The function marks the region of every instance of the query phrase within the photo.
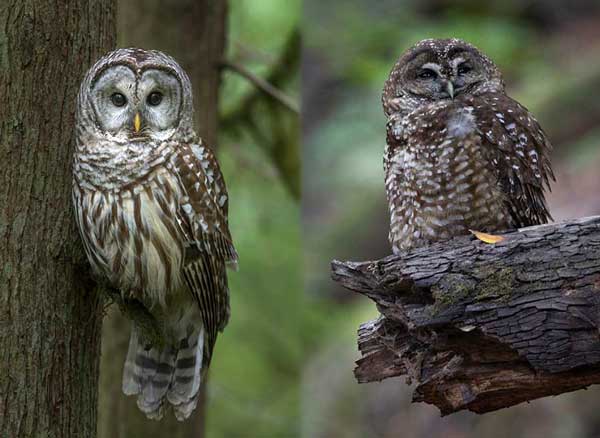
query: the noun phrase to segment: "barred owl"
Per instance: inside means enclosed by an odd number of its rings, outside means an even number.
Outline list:
[[[160,52],[132,48],[113,51],[96,62],[83,80],[78,97],[76,140],[73,168],[73,198],[77,222],[87,255],[95,274],[109,281],[128,302],[135,302],[151,314],[161,334],[161,342],[151,342],[142,327],[133,326],[123,373],[122,387],[125,394],[136,395],[139,408],[150,418],[161,419],[166,408],[171,405],[178,420],[188,418],[196,406],[200,385],[210,362],[218,331],[222,331],[229,318],[229,298],[226,265],[237,265],[237,256],[228,227],[228,196],[222,174],[212,151],[195,133],[192,124],[192,92],[189,77],[172,58]]]
[[[420,42],[403,54],[392,70],[384,86],[382,101],[387,121],[387,144],[384,156],[385,183],[391,220],[389,237],[394,253],[414,247],[468,233],[469,229],[491,232],[544,223],[550,219],[544,195],[553,176],[549,160],[551,145],[535,118],[520,104],[506,95],[501,73],[491,60],[470,44],[457,39],[428,39]]]

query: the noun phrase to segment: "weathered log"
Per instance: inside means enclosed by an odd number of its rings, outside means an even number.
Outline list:
[[[470,236],[464,236],[375,261],[363,262],[332,262],[332,278],[349,289],[368,296],[376,303],[381,315],[379,319],[363,324],[358,331],[358,342],[362,357],[357,362],[355,376],[360,383],[404,375],[416,384],[412,401],[422,401],[436,405],[444,415],[464,409],[482,413],[499,409],[537,398],[581,389],[600,381],[600,216],[567,222],[526,228],[505,234],[502,243],[487,244]]]

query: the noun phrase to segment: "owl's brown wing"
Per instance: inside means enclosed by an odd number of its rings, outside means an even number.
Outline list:
[[[504,94],[491,93],[473,97],[472,104],[479,129],[482,136],[488,143],[489,160],[496,170],[502,189],[507,195],[508,208],[515,227],[522,227],[546,223],[552,218],[548,210],[544,195],[545,188],[550,189],[549,181],[554,179],[549,158],[551,144],[537,121],[526,108]]]
[[[213,151],[201,143],[189,145],[192,155],[183,153],[181,155],[190,170],[195,169],[188,174],[193,178],[185,187],[192,207],[192,213],[196,218],[192,221],[194,237],[206,237],[207,233],[210,238],[215,240],[215,247],[219,256],[223,257],[227,263],[236,267],[238,260],[238,256],[233,245],[228,225],[228,209],[229,199],[223,176]]]
[[[185,246],[185,257],[183,271],[185,279],[196,299],[200,308],[207,336],[207,353],[204,361],[209,362],[218,331],[223,330],[229,318],[229,296],[226,272],[226,264],[237,265],[238,256],[234,247],[228,225],[228,196],[222,174],[212,151],[207,146],[201,145],[180,145],[175,164],[181,184],[186,195],[181,204],[180,222],[189,240]]]

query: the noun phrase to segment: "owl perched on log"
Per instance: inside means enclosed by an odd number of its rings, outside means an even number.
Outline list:
[[[119,49],[104,56],[87,72],[78,96],[76,143],[73,172],[73,198],[77,221],[87,255],[94,272],[120,291],[124,302],[149,314],[155,329],[160,332],[160,340],[150,337],[143,327],[134,324],[124,368],[122,386],[125,394],[136,395],[139,408],[150,418],[159,419],[170,405],[179,421],[188,418],[196,406],[200,385],[210,362],[218,331],[222,331],[229,318],[229,296],[226,265],[237,265],[237,256],[228,227],[228,196],[223,177],[213,153],[195,133],[192,124],[192,92],[189,77],[172,58],[160,52],[137,49]]]
[[[549,189],[549,181],[554,179],[549,160],[551,145],[538,123],[526,108],[506,95],[501,73],[491,60],[472,45],[457,39],[428,39],[420,42],[406,52],[394,66],[384,86],[382,101],[387,121],[387,144],[384,157],[385,182],[391,218],[390,239],[394,253],[414,247],[468,233],[469,229],[485,232],[492,232],[545,223],[550,219],[544,195],[545,189]]]

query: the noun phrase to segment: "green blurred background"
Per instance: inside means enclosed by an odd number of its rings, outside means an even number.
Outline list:
[[[299,379],[303,353],[309,340],[306,336],[297,336],[297,327],[304,324],[309,315],[298,266],[301,262],[299,219],[299,177],[275,159],[274,151],[282,149],[299,171],[298,118],[266,98],[251,108],[243,108],[243,101],[257,92],[254,86],[236,73],[225,71],[223,78],[220,107],[219,156],[230,194],[230,227],[240,257],[240,270],[229,274],[232,315],[229,325],[219,339],[211,369],[207,396],[206,437],[245,437],[296,436],[298,429],[295,413],[299,410]],[[300,0],[290,1],[284,9],[278,0],[233,2],[229,4],[228,58],[236,61],[261,78],[268,78],[274,69],[282,68],[286,71],[277,85],[295,100],[299,100],[298,80],[299,44],[294,45],[294,35],[298,30],[300,15]],[[295,60],[295,65],[278,66],[287,49]],[[271,128],[272,124],[285,124],[282,133]]]
[[[391,68],[401,53],[420,39],[434,37],[459,37],[471,42],[493,58],[504,74],[509,94],[533,111],[554,144],[553,163],[557,180],[548,199],[555,221],[600,213],[600,1],[519,0],[489,1],[403,0],[352,0],[338,1],[304,0],[302,73],[303,199],[304,258],[307,293],[328,309],[331,323],[320,336],[318,346],[306,359],[303,387],[302,431],[304,437],[368,437],[453,438],[498,437],[559,438],[600,437],[600,388],[547,398],[481,416],[465,412],[441,418],[436,407],[410,403],[410,388],[399,378],[357,386],[352,375],[353,361],[357,359],[356,330],[360,324],[378,315],[372,302],[335,286],[329,278],[328,264],[331,259],[364,260],[383,257],[391,253],[387,240],[388,221],[383,182],[382,156],[385,143],[385,121],[380,102],[381,90]]]

